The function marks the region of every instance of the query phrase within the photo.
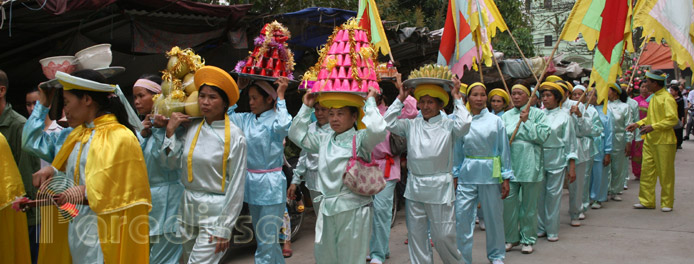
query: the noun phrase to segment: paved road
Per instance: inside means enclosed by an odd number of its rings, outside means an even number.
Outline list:
[[[562,199],[560,238],[559,242],[550,242],[541,238],[535,246],[535,253],[528,255],[521,254],[519,247],[507,253],[506,263],[669,263],[677,264],[684,263],[694,263],[694,189],[694,141],[684,142],[684,149],[677,152],[676,161],[676,200],[673,212],[664,213],[659,210],[636,210],[631,207],[637,200],[639,182],[630,179],[628,183],[629,189],[623,194],[624,202],[607,202],[602,209],[589,211],[581,227],[569,227],[568,204],[568,192],[564,192]],[[293,244],[294,256],[285,260],[287,264],[314,263],[313,252],[313,244],[315,216],[309,208],[299,239]],[[390,239],[391,257],[386,263],[410,263],[406,245],[403,243],[407,233],[403,211],[399,211]],[[477,229],[474,236],[473,263],[487,263],[485,247],[485,233]],[[253,247],[228,251],[229,263],[253,263]],[[442,263],[436,256],[435,263]]]

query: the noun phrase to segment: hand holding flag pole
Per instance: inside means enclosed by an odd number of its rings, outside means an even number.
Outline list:
[[[546,73],[546,71],[556,51],[557,50],[562,38],[560,37],[557,41],[553,48],[553,49],[550,55],[547,59],[540,78],[539,78],[537,83],[530,94],[531,98],[526,105],[522,110],[523,111],[529,111],[529,108],[532,101],[532,96],[536,96],[535,95],[541,83],[538,81],[543,79]],[[513,141],[517,133],[522,122],[521,123],[520,119],[509,141],[509,146]]]

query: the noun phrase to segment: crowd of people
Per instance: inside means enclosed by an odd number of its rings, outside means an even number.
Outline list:
[[[640,90],[617,83],[608,84],[608,98],[599,102],[596,89],[551,76],[535,86],[517,83],[509,90],[488,88],[482,83],[463,84],[454,76],[452,87],[431,82],[408,88],[397,78],[398,97],[390,100],[371,87],[367,96],[305,93],[299,112],[292,118],[284,101],[289,79],[281,77],[274,82],[234,78],[220,68],[207,65],[194,73],[201,119],[175,112],[168,118],[153,113],[153,97],[162,92],[161,76],[144,74],[132,87],[134,110],[119,88],[94,69],[55,74],[63,89],[35,89],[26,94],[28,119],[18,114],[6,100],[10,87],[7,75],[0,70],[0,167],[3,233],[0,259],[6,263],[96,263],[219,263],[229,246],[244,203],[248,204],[257,246],[254,263],[283,263],[288,251],[279,244],[288,199],[295,199],[303,182],[309,192],[317,218],[314,254],[317,263],[384,263],[389,256],[390,225],[396,183],[406,176],[405,189],[408,252],[412,263],[434,263],[434,248],[444,263],[472,263],[473,234],[477,223],[485,230],[487,257],[493,264],[504,263],[505,253],[520,245],[522,253],[531,254],[539,237],[559,242],[560,208],[563,189],[568,188],[570,225],[578,228],[592,209],[605,208],[607,200],[620,201],[631,171],[640,182],[639,199],[634,209],[656,209],[655,187],[658,179],[661,186],[660,211],[669,212],[674,208],[674,155],[694,126],[694,95],[674,83],[666,90],[667,75],[657,70],[649,71]],[[386,180],[385,188],[373,197],[357,194],[343,184],[343,175],[353,157],[376,163]],[[34,199],[51,184],[53,206],[13,210],[8,206],[18,195]],[[283,171],[286,139],[302,149],[289,184]],[[73,202],[79,211],[69,223],[56,208]],[[247,95],[250,112],[236,112],[242,89]],[[49,114],[52,108],[61,108],[64,115]]]

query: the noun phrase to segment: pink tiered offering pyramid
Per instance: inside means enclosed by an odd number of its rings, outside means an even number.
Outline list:
[[[355,25],[342,25],[328,40],[327,44],[321,51],[321,59],[313,70],[317,72],[316,81],[311,89],[311,92],[355,92],[368,93],[370,86],[380,91],[375,68],[374,57],[375,53],[371,48],[366,31],[359,28]]]

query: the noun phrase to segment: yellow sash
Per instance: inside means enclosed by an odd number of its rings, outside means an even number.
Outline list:
[[[228,157],[230,150],[230,122],[229,118],[226,113],[224,116],[225,135],[224,136],[224,150],[222,160],[222,180],[221,184],[222,188],[222,191],[224,191],[227,174],[226,173]],[[203,120],[198,127],[194,136],[191,143],[187,158],[187,164],[188,182],[193,182],[193,168],[192,170],[193,154],[202,126],[207,121]]]
[[[79,183],[79,165],[82,148],[88,141],[92,132],[90,147],[85,168],[85,176],[87,195],[89,199],[90,208],[99,215],[119,211],[140,204],[147,204],[151,210],[151,196],[146,167],[140,145],[137,139],[129,129],[119,123],[114,114],[107,114],[94,119],[94,128],[88,128],[83,124],[73,130],[68,137],[53,161],[52,165],[59,170],[65,171],[68,158],[77,143],[81,142],[75,170],[75,183]]]

